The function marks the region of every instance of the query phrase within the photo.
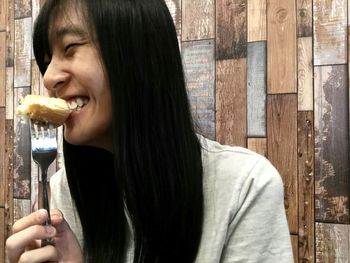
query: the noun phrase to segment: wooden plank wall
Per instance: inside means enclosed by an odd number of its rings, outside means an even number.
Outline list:
[[[177,30],[192,108],[199,131],[208,137],[227,144],[245,146],[268,157],[280,172],[285,186],[285,203],[296,262],[350,262],[350,232],[349,209],[350,176],[349,143],[349,64],[350,3],[346,0],[197,0],[166,0]],[[33,59],[31,43],[32,24],[40,8],[40,0],[0,0],[0,262],[5,262],[4,243],[14,221],[37,207],[38,170],[30,158],[28,126],[13,114],[20,97],[28,93],[45,94],[38,70]]]

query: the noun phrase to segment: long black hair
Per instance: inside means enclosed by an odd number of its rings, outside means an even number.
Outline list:
[[[113,153],[93,147],[72,145],[65,141],[64,146],[65,167],[71,193],[81,220],[84,239],[84,253],[86,262],[123,262],[129,242],[129,223],[134,237],[134,262],[194,262],[198,251],[202,232],[203,210],[203,197],[201,147],[194,130],[185,84],[182,65],[175,28],[167,7],[163,0],[46,0],[36,21],[34,31],[34,53],[41,72],[45,73],[45,56],[50,57],[49,32],[52,21],[61,17],[61,11],[75,6],[90,31],[99,51],[107,73],[112,99],[112,113]]]

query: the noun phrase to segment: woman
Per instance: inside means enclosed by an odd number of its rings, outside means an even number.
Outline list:
[[[293,262],[288,228],[283,205],[283,185],[279,174],[266,159],[243,148],[224,146],[195,134],[193,127],[186,92],[180,54],[173,22],[163,0],[46,0],[35,25],[34,36],[34,53],[50,96],[62,98],[72,105],[79,105],[64,125],[64,147],[65,169],[60,170],[51,180],[52,204],[52,227],[41,226],[48,216],[44,210],[40,210],[16,222],[13,228],[14,233],[7,241],[6,247],[10,262],[196,262]],[[40,247],[38,240],[53,237],[56,245]]]

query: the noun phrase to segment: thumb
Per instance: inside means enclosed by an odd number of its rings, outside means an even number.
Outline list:
[[[52,225],[56,228],[56,232],[58,236],[59,235],[67,231],[71,231],[71,229],[68,223],[65,219],[63,214],[60,210],[56,209],[52,209],[50,212],[51,217],[51,221]]]

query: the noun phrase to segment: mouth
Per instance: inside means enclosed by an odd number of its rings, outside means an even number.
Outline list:
[[[76,96],[78,97],[73,97],[67,100],[68,107],[73,111],[71,112],[78,112],[82,109],[88,104],[89,100],[89,98],[88,97],[84,97]]]

